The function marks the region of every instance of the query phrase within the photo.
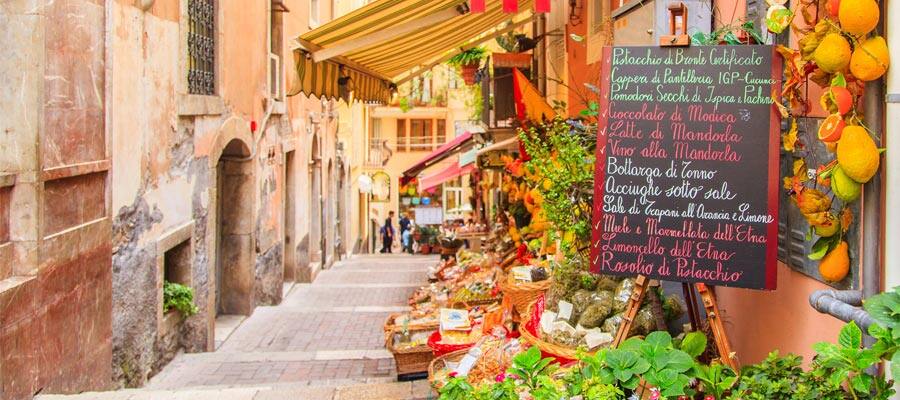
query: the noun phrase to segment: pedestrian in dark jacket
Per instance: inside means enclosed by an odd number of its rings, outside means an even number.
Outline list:
[[[392,225],[392,219],[394,215],[394,211],[390,211],[386,220],[384,224],[381,229],[382,233],[382,238],[383,246],[380,253],[391,253],[391,247],[393,242],[394,234],[394,229]]]

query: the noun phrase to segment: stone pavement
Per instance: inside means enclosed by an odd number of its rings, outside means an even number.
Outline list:
[[[433,397],[426,381],[397,383],[393,357],[384,348],[383,323],[389,314],[408,309],[406,302],[412,291],[426,282],[426,268],[436,262],[436,257],[400,255],[368,255],[352,257],[319,274],[314,283],[294,285],[279,306],[259,307],[212,353],[180,354],[143,388],[100,393],[87,393],[75,396],[37,396],[41,400],[119,400],[214,399],[218,400],[305,399],[427,399]]]

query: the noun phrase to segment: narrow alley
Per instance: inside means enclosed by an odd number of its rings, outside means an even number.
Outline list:
[[[400,255],[367,255],[351,257],[320,273],[314,283],[288,286],[284,301],[278,306],[258,307],[251,316],[243,321],[220,317],[216,327],[217,351],[209,353],[180,354],[143,388],[69,396],[59,395],[37,396],[41,400],[98,400],[235,399],[246,400],[277,399],[428,399],[431,392],[427,381],[397,382],[393,357],[384,347],[383,323],[389,314],[409,309],[406,300],[414,290],[426,282],[426,269],[435,262],[436,257]]]

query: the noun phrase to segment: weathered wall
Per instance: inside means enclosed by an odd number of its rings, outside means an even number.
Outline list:
[[[253,4],[218,2],[217,96],[199,96],[187,94],[185,58],[186,51],[185,0],[158,1],[146,12],[123,0],[114,2],[109,37],[113,72],[111,112],[113,152],[114,273],[114,378],[120,385],[141,386],[170,356],[173,346],[192,351],[213,350],[215,315],[223,313],[250,314],[255,306],[281,302],[283,275],[283,207],[284,203],[283,142],[291,138],[291,125],[267,98],[267,67],[268,3]],[[187,283],[194,291],[199,313],[187,319],[174,338],[172,329],[166,329],[161,293],[165,252],[183,241],[190,241],[192,255]],[[221,165],[220,158],[239,158]],[[217,267],[222,269],[222,281],[217,281]],[[295,172],[305,176],[304,167]],[[222,220],[216,218],[221,207]]]
[[[7,89],[0,97],[0,216],[0,391],[2,399],[28,399],[38,391],[68,393],[108,387],[111,354],[110,237],[107,188],[109,163],[105,130],[106,72],[104,34],[105,8],[96,1],[34,1],[0,2],[0,42],[6,55],[0,63],[0,86]]]

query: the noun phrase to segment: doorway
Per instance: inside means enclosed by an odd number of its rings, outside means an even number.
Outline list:
[[[347,219],[345,208],[345,197],[346,197],[344,180],[345,174],[343,162],[338,161],[338,166],[336,180],[336,222],[335,220],[336,231],[335,248],[336,260],[340,260],[345,253],[347,244],[345,232],[346,227],[350,225],[346,223]]]
[[[309,199],[308,204],[310,208],[309,250],[311,263],[318,263],[320,268],[324,265],[323,240],[324,215],[323,210],[322,181],[322,168],[318,137],[314,135],[311,142],[311,164],[309,182],[310,182]]]
[[[225,147],[216,165],[216,188],[217,192],[216,211],[216,228],[215,303],[216,315],[230,314],[245,315],[251,314],[253,309],[253,260],[254,246],[252,232],[253,222],[253,174],[252,163],[243,159],[251,154],[248,147],[241,140],[233,139]]]
[[[297,263],[296,244],[293,238],[296,230],[295,226],[296,214],[296,184],[295,167],[294,163],[295,155],[295,151],[285,152],[285,165],[284,174],[285,180],[284,193],[284,208],[283,213],[284,221],[283,225],[284,267],[284,282],[295,282],[297,277]]]

